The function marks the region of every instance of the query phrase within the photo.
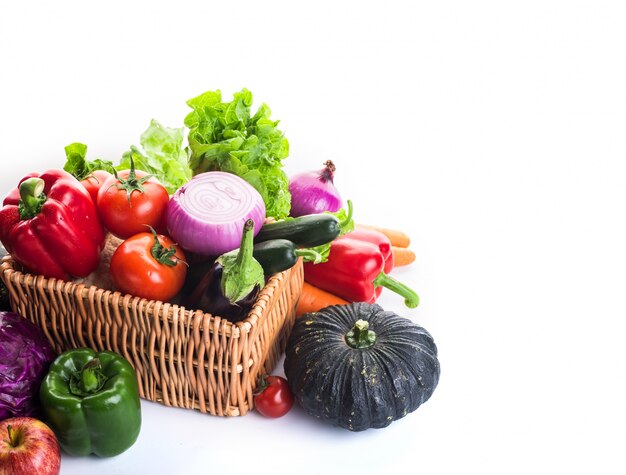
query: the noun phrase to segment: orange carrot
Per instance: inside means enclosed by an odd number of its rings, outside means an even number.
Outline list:
[[[396,267],[408,265],[415,261],[416,257],[415,253],[409,249],[395,246],[392,246],[392,250],[394,259],[394,266]]]
[[[347,304],[347,301],[328,292],[318,288],[304,281],[302,293],[296,311],[296,316],[299,317],[305,313],[318,311],[328,306],[332,305]]]
[[[410,238],[403,232],[398,230],[369,225],[361,224],[357,224],[356,227],[366,229],[375,230],[383,234],[388,237],[392,245],[397,247],[406,248],[410,245]]]

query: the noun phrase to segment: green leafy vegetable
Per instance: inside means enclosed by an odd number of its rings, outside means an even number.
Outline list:
[[[144,171],[155,176],[171,195],[191,178],[191,170],[188,165],[188,155],[183,145],[184,139],[183,128],[176,129],[164,127],[157,121],[153,119],[148,128],[141,136],[140,141],[143,151],[132,145],[130,150],[125,152],[119,165],[114,168],[118,170],[129,169],[131,153],[136,169]]]
[[[208,91],[186,102],[193,109],[185,119],[185,124],[189,129],[189,146],[191,150],[189,165],[194,175],[204,172],[219,170],[236,174],[246,180],[259,191],[265,203],[267,215],[280,219],[288,216],[291,204],[288,178],[282,169],[282,160],[288,156],[289,144],[283,133],[277,127],[279,121],[270,120],[271,111],[266,104],[262,104],[253,116],[251,115],[252,93],[244,88],[239,93],[235,93],[232,102],[222,102],[221,91]]]
[[[94,170],[104,170],[112,172],[113,168],[112,162],[99,159],[93,161],[89,161],[86,159],[87,149],[87,145],[75,142],[65,147],[65,151],[67,159],[63,169],[79,180],[82,180],[89,176]]]
[[[134,146],[124,153],[119,164],[113,167],[113,162],[99,159],[92,161],[86,160],[87,146],[81,143],[73,143],[65,147],[67,159],[64,169],[80,180],[84,179],[96,170],[105,170],[113,173],[113,168],[118,171],[130,168],[130,161],[131,153],[136,168],[156,177],[171,195],[191,178],[191,170],[188,164],[188,155],[184,145],[184,128],[168,128],[163,126],[157,121],[153,119],[148,127],[140,137],[141,148]]]

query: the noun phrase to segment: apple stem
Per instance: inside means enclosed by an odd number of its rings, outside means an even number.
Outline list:
[[[9,445],[13,448],[17,447],[18,443],[17,439],[13,430],[13,428],[10,424],[7,426],[7,430],[9,438]]]

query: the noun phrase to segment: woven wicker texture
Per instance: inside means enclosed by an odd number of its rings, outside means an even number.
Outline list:
[[[295,311],[302,288],[303,272],[301,261],[291,269],[271,277],[245,320],[234,324],[219,317],[167,303],[151,301],[90,286],[25,274],[16,269],[11,257],[5,257],[0,266],[1,277],[9,291],[12,309],[41,327],[57,352],[80,347],[115,351],[128,359],[135,369],[142,398],[171,406],[196,409],[212,415],[227,416],[245,415],[253,406],[253,392],[260,374],[272,371],[284,349],[295,320]]]

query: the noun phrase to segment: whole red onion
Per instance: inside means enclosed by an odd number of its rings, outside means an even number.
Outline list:
[[[324,169],[299,173],[291,177],[289,188],[292,197],[291,202],[291,210],[290,215],[294,217],[325,212],[325,211],[336,212],[342,207],[342,201],[340,195],[333,182],[335,169],[335,166],[331,160],[327,160]]]

